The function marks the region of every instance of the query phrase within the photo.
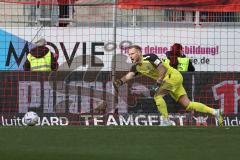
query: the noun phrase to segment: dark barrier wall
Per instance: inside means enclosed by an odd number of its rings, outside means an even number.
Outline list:
[[[141,77],[136,79],[121,87],[118,96],[114,96],[113,92],[110,72],[53,72],[49,73],[45,72],[1,72],[0,81],[0,111],[2,114],[15,113],[24,113],[31,109],[43,113],[67,113],[71,114],[88,113],[156,113],[157,111],[152,97],[153,93],[151,89],[154,82],[147,78]],[[239,81],[240,73],[226,72],[197,72],[193,73],[187,73],[183,74],[184,78],[184,85],[188,94],[190,99],[207,104],[212,107],[217,108],[221,107],[224,108],[225,113],[238,113],[239,107],[239,98],[240,92]],[[185,110],[174,102],[169,95],[165,97],[170,112],[185,112]],[[117,74],[119,79],[124,73],[120,72]],[[115,105],[113,99],[117,100]]]

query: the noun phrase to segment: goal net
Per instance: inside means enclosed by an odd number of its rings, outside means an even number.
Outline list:
[[[2,115],[2,124],[18,123],[17,119],[10,121],[7,117],[20,115],[29,111],[35,111],[41,115],[57,115],[60,124],[60,117],[68,117],[64,120],[72,124],[101,124],[109,120],[111,124],[115,124],[104,115],[126,115],[116,121],[117,124],[151,125],[158,124],[161,118],[157,116],[158,112],[153,99],[153,87],[154,81],[145,77],[139,77],[120,87],[118,95],[113,91],[112,82],[127,73],[132,65],[127,55],[127,45],[136,44],[142,47],[143,54],[155,54],[160,58],[166,57],[166,53],[174,43],[180,43],[183,47],[184,54],[191,59],[196,72],[188,72],[182,73],[184,77],[184,86],[190,99],[194,101],[201,102],[214,108],[222,108],[227,115],[238,114],[240,89],[239,90],[240,52],[240,31],[239,2],[233,1],[228,4],[219,4],[213,0],[210,4],[203,0],[193,4],[176,0],[171,3],[154,1],[126,1],[100,0],[96,1],[76,0],[20,0],[16,1],[10,0],[2,0],[0,4],[0,71],[1,76],[0,85],[0,115]],[[24,71],[28,53],[32,48],[36,47],[35,42],[42,38],[46,39],[49,50],[58,57],[58,72],[36,72]],[[206,124],[205,121],[215,125],[215,119],[202,114],[186,112],[184,108],[172,100],[170,96],[165,97],[172,120],[178,125],[191,124]],[[225,125],[235,124],[236,116],[228,121],[226,116]]]

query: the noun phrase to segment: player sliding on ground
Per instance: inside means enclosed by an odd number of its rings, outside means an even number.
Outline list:
[[[194,102],[190,101],[185,90],[183,86],[183,78],[180,72],[175,69],[168,64],[170,63],[165,63],[164,60],[160,60],[157,55],[153,54],[142,55],[141,47],[137,45],[133,45],[128,48],[128,55],[132,61],[133,65],[129,72],[124,76],[120,79],[116,80],[113,84],[115,88],[119,87],[136,76],[139,75],[143,75],[151,78],[157,81],[158,88],[154,96],[154,99],[159,112],[160,112],[163,117],[163,122],[162,120],[161,126],[168,126],[172,125],[168,115],[167,106],[164,99],[163,100],[164,95],[169,94],[173,97],[172,98],[187,110],[193,110],[204,113],[207,113],[215,116],[218,121],[218,126],[222,126],[223,123],[222,112],[220,109],[214,109],[209,107],[204,104],[198,102]]]

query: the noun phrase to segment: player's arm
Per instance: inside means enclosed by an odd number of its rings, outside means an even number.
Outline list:
[[[115,80],[115,82],[113,84],[115,88],[116,89],[128,81],[134,78],[138,75],[138,73],[136,69],[136,68],[135,64],[134,66],[132,66],[131,70],[125,75],[120,79]]]
[[[160,59],[159,58],[157,55],[153,54],[148,54],[147,56],[146,54],[144,58],[148,60],[150,61],[148,62],[152,62],[151,63],[159,72],[159,76],[157,80],[157,83],[162,83],[164,77],[167,70],[164,66],[162,60]]]
[[[157,68],[159,72],[159,76],[157,80],[158,85],[159,84],[162,84],[163,82],[164,77],[167,71],[167,70],[162,63],[157,67]]]
[[[115,82],[113,84],[116,89],[128,81],[134,78],[135,76],[135,72],[130,72],[132,71],[129,72],[120,79],[115,80]]]

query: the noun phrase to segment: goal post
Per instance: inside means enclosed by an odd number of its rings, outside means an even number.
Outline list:
[[[107,115],[118,115],[126,114],[135,116],[119,117],[122,122],[131,124],[131,117],[136,125],[152,124],[161,118],[148,116],[152,114],[159,115],[152,97],[153,93],[151,88],[155,81],[141,76],[120,87],[118,96],[114,93],[112,82],[127,73],[132,65],[127,55],[127,45],[136,44],[142,47],[143,54],[155,54],[160,58],[166,57],[166,53],[174,43],[182,44],[184,54],[191,59],[196,71],[192,73],[183,73],[184,79],[184,86],[191,100],[199,101],[214,108],[223,108],[226,114],[238,115],[240,90],[239,90],[240,32],[239,4],[233,0],[231,4],[219,4],[215,0],[212,9],[203,5],[197,5],[191,8],[185,3],[179,4],[177,0],[170,5],[158,3],[154,0],[145,5],[146,1],[102,0],[95,1],[77,0],[46,0],[42,1],[32,0],[22,0],[16,1],[10,0],[0,1],[0,67],[1,73],[0,86],[0,115],[20,115],[30,110],[46,115],[53,115],[66,116],[70,123],[77,124],[83,121],[93,124],[103,123],[103,117]],[[24,65],[27,58],[26,56],[35,45],[34,43],[41,38],[44,38],[50,51],[58,55],[58,62],[59,66],[57,72],[30,72],[24,71]],[[171,117],[178,125],[191,124],[188,118],[189,113],[166,95],[166,100]],[[215,126],[215,119],[209,117],[207,121]],[[195,117],[207,116],[200,114],[196,114]],[[221,6],[218,11],[215,5]],[[83,114],[82,121],[78,120]],[[231,8],[235,4],[235,9]],[[93,116],[100,115],[100,117]]]

